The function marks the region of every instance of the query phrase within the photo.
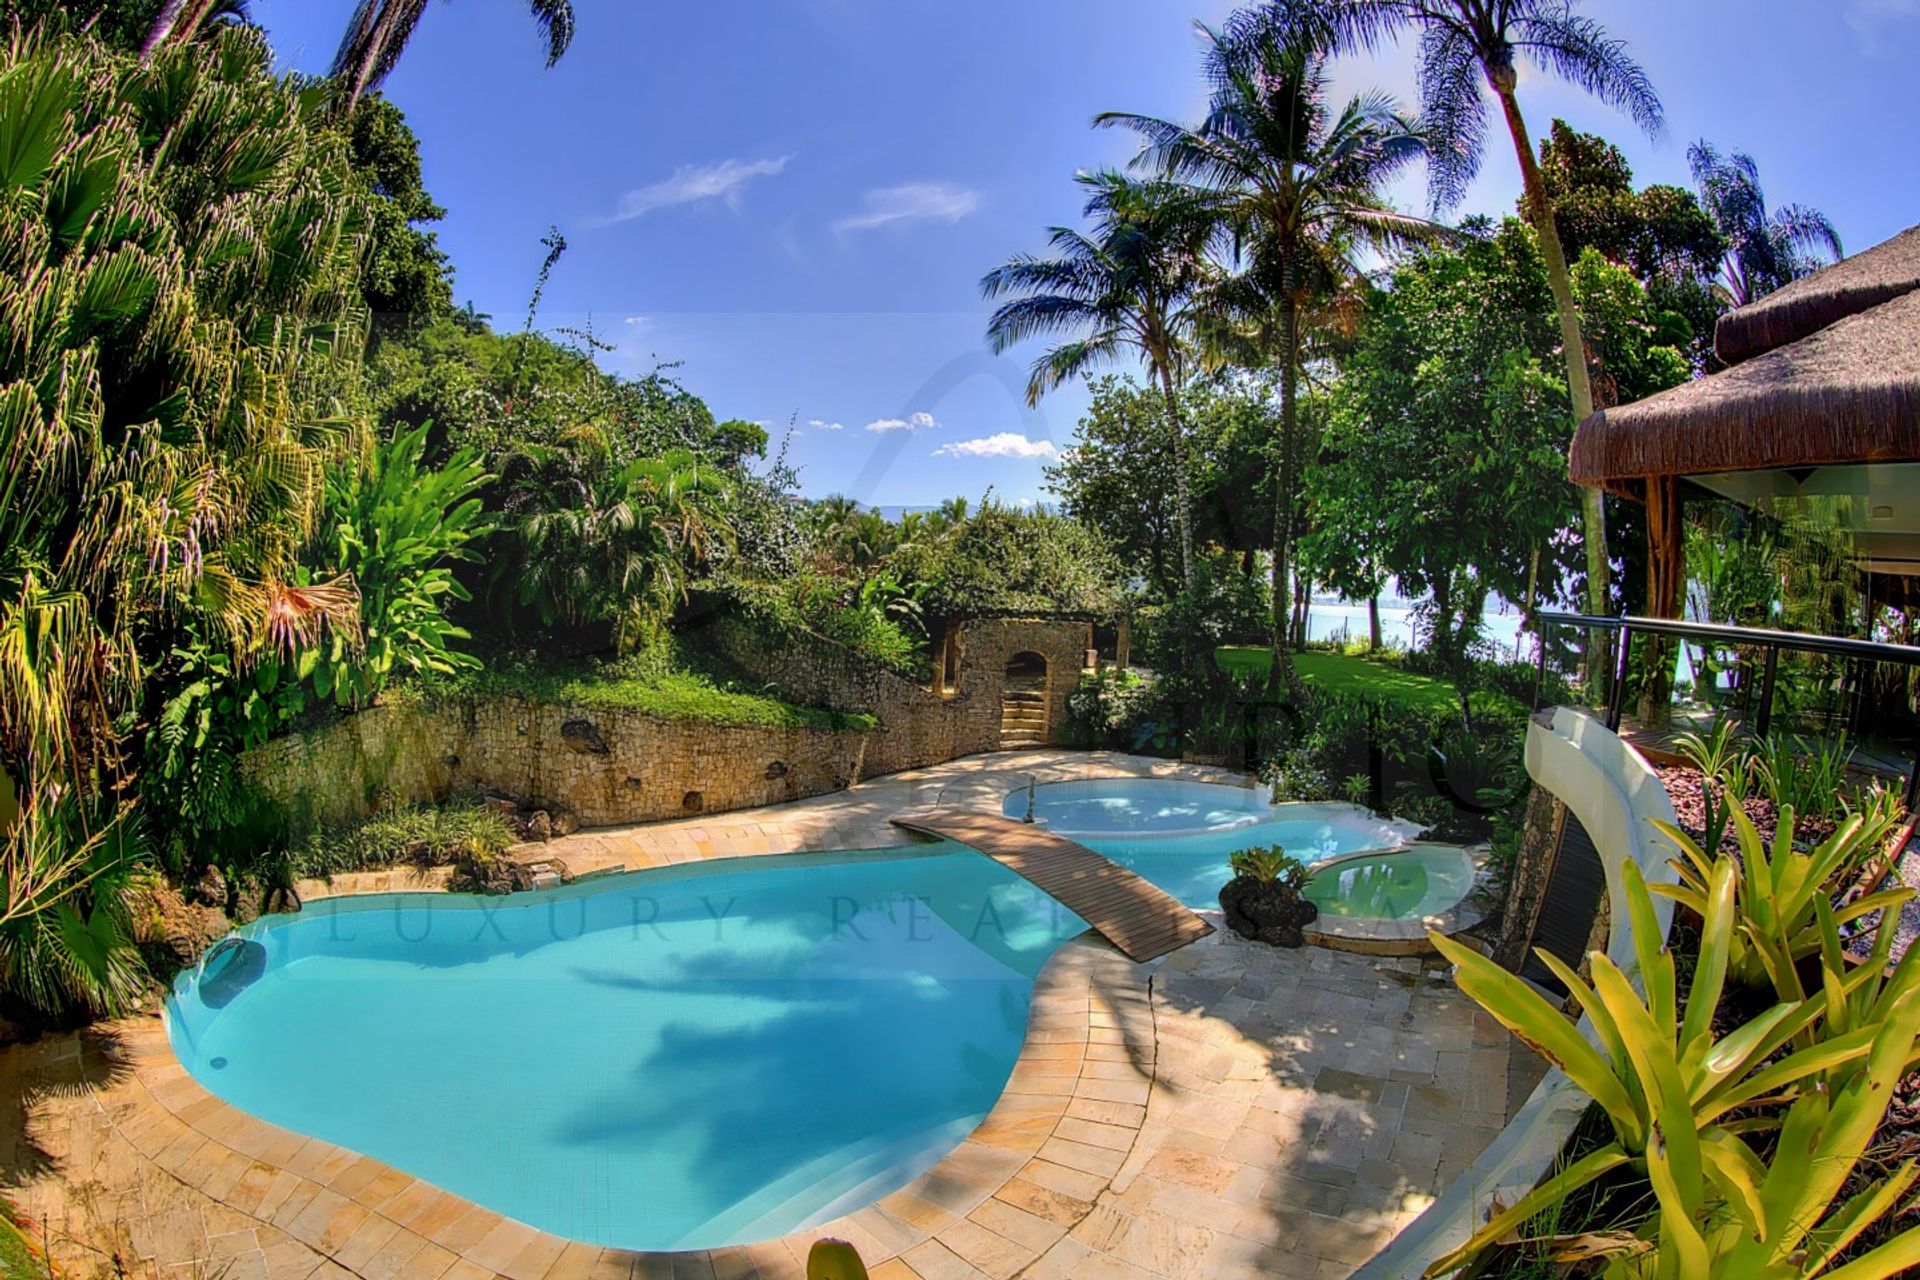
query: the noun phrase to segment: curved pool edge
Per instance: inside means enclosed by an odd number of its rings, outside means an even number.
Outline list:
[[[174,1056],[164,1019],[156,1018],[124,1036],[118,1049],[147,1103],[112,1122],[130,1144],[172,1176],[249,1219],[278,1228],[353,1273],[395,1274],[394,1255],[435,1249],[509,1280],[582,1280],[647,1259],[711,1267],[714,1273],[799,1274],[813,1240],[831,1235],[853,1242],[870,1268],[934,1242],[963,1256],[978,1225],[969,1219],[1047,1149],[1063,1142],[1076,1152],[1084,1145],[1057,1131],[1076,1103],[1098,1105],[1114,1138],[1124,1133],[1127,1148],[1086,1148],[1117,1173],[1143,1123],[1158,1056],[1147,972],[1089,934],[1063,942],[1036,976],[1025,1036],[1012,1073],[987,1117],[957,1146],[910,1183],[847,1215],[769,1241],[675,1254],[638,1252],[577,1242],[518,1222],[365,1155],[258,1119],[208,1092]]]
[[[1338,855],[1313,864],[1314,870],[1375,857],[1389,857],[1435,848],[1459,852],[1473,863],[1476,877],[1473,888],[1446,910],[1433,915],[1404,919],[1361,917],[1321,916],[1302,930],[1307,944],[1364,955],[1387,957],[1405,957],[1438,954],[1429,937],[1429,930],[1451,937],[1478,925],[1486,914],[1475,902],[1484,886],[1486,860],[1480,846],[1459,845],[1436,841],[1415,841],[1398,848]]]

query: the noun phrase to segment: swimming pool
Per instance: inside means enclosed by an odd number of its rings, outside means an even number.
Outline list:
[[[1274,808],[1262,792],[1247,787],[1158,778],[1102,778],[1037,785],[1031,790],[1034,820],[1061,834],[1077,838],[1090,835],[1178,836],[1220,831],[1260,823]],[[1005,817],[1025,819],[1030,791],[1022,788],[1008,794],[1001,807]]]
[[[176,985],[166,1020],[176,1056],[209,1091],[253,1115],[371,1156],[519,1221],[580,1241],[643,1250],[689,1249],[760,1240],[827,1221],[907,1183],[958,1144],[997,1102],[1022,1045],[1036,973],[1050,954],[1085,923],[997,862],[953,848],[923,853],[806,855],[644,872],[504,900],[418,893],[320,901],[298,916],[257,921]]]
[[[1337,859],[1318,868],[1303,893],[1318,905],[1323,919],[1421,921],[1439,917],[1460,904],[1474,888],[1477,866],[1468,850],[1449,846],[1422,845],[1400,852]]]
[[[1333,803],[1271,804],[1260,789],[1168,779],[1108,778],[1040,785],[1033,789],[1035,819],[1138,873],[1193,909],[1217,910],[1219,891],[1231,876],[1230,855],[1248,848],[1277,844],[1302,861],[1312,863],[1357,852],[1401,848],[1419,832],[1412,824],[1376,817],[1352,805]],[[1001,810],[1008,817],[1025,817],[1028,793],[1023,787],[1006,796]]]

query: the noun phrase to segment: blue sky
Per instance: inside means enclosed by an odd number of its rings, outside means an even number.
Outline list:
[[[1043,464],[1070,441],[1085,390],[1066,388],[1029,410],[1022,395],[1031,349],[996,358],[985,349],[978,277],[1014,251],[1042,249],[1045,226],[1076,218],[1075,169],[1126,161],[1128,139],[1087,127],[1096,111],[1115,109],[1193,118],[1203,105],[1192,20],[1220,21],[1233,5],[1199,0],[755,0],[693,5],[662,0],[574,0],[580,30],[570,54],[549,71],[523,0],[435,0],[387,89],[422,138],[428,186],[450,213],[438,232],[457,269],[456,292],[511,329],[521,322],[548,225],[559,225],[571,244],[545,295],[543,327],[586,324],[620,345],[612,364],[635,373],[665,362],[721,416],[764,421],[777,436],[791,419],[804,491],[890,504],[930,504],[955,494],[1044,500]],[[1610,110],[1543,76],[1523,80],[1522,100],[1537,133],[1556,115],[1622,144],[1642,181],[1686,182],[1685,146],[1699,136],[1755,155],[1773,201],[1814,203],[1835,221],[1850,250],[1867,247],[1920,220],[1920,182],[1910,130],[1913,67],[1920,52],[1920,0],[1588,0],[1584,8],[1629,42],[1665,98],[1668,135],[1650,142]],[[352,5],[350,0],[255,0],[253,8],[287,67],[323,71]],[[1462,211],[1509,212],[1519,185],[1515,159],[1502,131]],[[1409,55],[1391,51],[1338,69],[1343,92],[1375,84],[1411,97]],[[1409,210],[1425,207],[1422,177],[1398,193]]]

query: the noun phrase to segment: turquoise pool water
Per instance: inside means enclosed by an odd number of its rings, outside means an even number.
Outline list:
[[[301,915],[258,921],[179,983],[168,1007],[168,1031],[180,1061],[210,1091],[255,1116],[358,1150],[527,1224],[587,1242],[653,1251],[761,1240],[825,1221],[910,1181],[958,1143],[995,1104],[1019,1052],[1038,968],[1083,922],[994,861],[960,850],[919,854],[815,855],[635,874],[507,900],[419,894],[317,902]]]
[[[1034,821],[1072,837],[1110,835],[1167,836],[1211,832],[1258,823],[1275,809],[1262,792],[1244,787],[1170,779],[1138,778],[1106,778],[1043,784],[1031,790]],[[1002,807],[1005,816],[1019,820],[1027,816],[1029,793],[1024,787],[1007,795]]]
[[[1328,803],[1270,804],[1262,791],[1235,786],[1166,779],[1110,778],[1041,785],[1033,790],[1034,816],[1048,829],[1078,841],[1137,872],[1192,908],[1218,910],[1218,892],[1231,876],[1230,855],[1246,848],[1278,844],[1299,860],[1310,863],[1362,851],[1402,847],[1418,830],[1409,824],[1377,818],[1352,805]],[[1007,795],[1001,808],[1008,817],[1024,818],[1029,795],[1024,787]]]

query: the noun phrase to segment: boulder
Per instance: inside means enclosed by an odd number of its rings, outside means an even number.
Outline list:
[[[562,740],[569,749],[582,754],[605,755],[610,753],[610,747],[592,722],[582,718],[566,720],[561,726]]]
[[[476,894],[503,894],[511,892],[515,886],[515,865],[511,858],[496,854],[473,852],[464,852],[454,859],[447,887],[452,892]]]
[[[134,940],[163,973],[195,963],[203,952],[230,931],[231,923],[219,908],[188,901],[174,886],[158,875],[144,875],[135,880],[128,892],[129,913]]]
[[[538,842],[550,841],[555,835],[551,815],[545,810],[535,810],[522,820],[522,834],[526,840]]]
[[[217,867],[209,865],[189,887],[189,898],[194,904],[204,907],[224,908],[228,900],[228,889],[225,877]]]
[[[1239,936],[1276,946],[1293,948],[1304,945],[1304,927],[1317,919],[1318,907],[1283,881],[1262,881],[1250,876],[1237,876],[1220,891],[1219,902],[1229,927]]]

